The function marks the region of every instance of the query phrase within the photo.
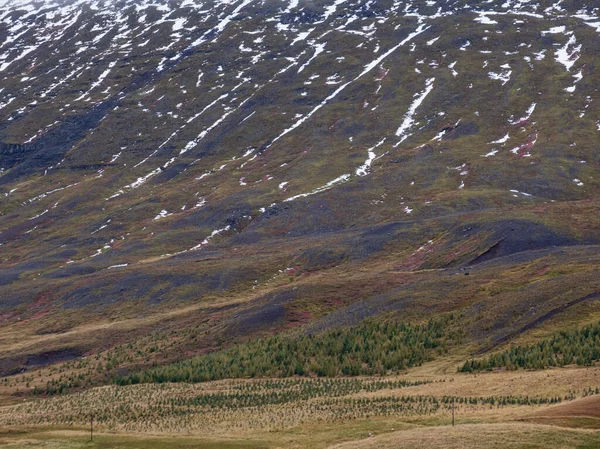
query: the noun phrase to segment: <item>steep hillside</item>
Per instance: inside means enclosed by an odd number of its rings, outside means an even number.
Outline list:
[[[534,339],[556,330],[586,324],[600,317],[600,151],[600,75],[596,69],[600,47],[600,11],[593,1],[331,0],[32,1],[10,0],[0,2],[0,374],[6,375],[107,350],[129,348],[129,355],[111,365],[118,373],[183,358],[293,328],[312,333],[358,323],[366,317],[392,314],[407,322],[421,322],[436,314],[457,310],[465,336],[461,352],[471,357],[520,339]]]

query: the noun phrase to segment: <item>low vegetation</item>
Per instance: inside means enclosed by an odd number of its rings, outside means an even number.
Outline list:
[[[186,383],[147,384],[124,386],[113,385],[91,389],[87,391],[20,403],[4,408],[0,420],[0,426],[63,426],[78,428],[88,425],[91,413],[98,431],[136,432],[199,433],[206,435],[228,434],[236,432],[280,430],[317,422],[337,422],[392,417],[404,417],[408,419],[448,420],[453,406],[461,417],[510,410],[533,410],[597,394],[597,390],[591,386],[581,390],[563,389],[552,394],[536,390],[527,395],[513,394],[500,390],[495,394],[473,395],[452,393],[455,388],[453,379],[385,379],[373,378],[316,378],[232,380],[192,384]]]

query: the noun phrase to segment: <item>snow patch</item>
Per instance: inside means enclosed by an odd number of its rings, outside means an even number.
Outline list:
[[[372,163],[376,157],[374,150],[380,146],[385,142],[386,138],[384,138],[374,146],[367,150],[367,155],[368,155],[367,159],[363,165],[356,169],[356,176],[365,176],[369,173]]]
[[[308,193],[301,194],[290,197],[284,200],[284,202],[288,202],[296,200],[296,199],[306,197],[317,194],[330,189],[336,185],[343,183],[349,180],[351,176],[350,174],[343,174],[337,178],[318,188]]]
[[[208,244],[214,237],[230,230],[232,226],[228,225],[226,227],[212,231],[212,233],[208,236],[199,244],[189,249],[189,251],[194,251],[199,249]]]
[[[415,95],[417,97],[410,106],[406,114],[402,123],[395,133],[396,136],[400,137],[400,140],[395,146],[399,145],[401,143],[409,137],[409,134],[405,133],[414,125],[415,122],[413,117],[417,109],[422,103],[429,93],[433,90],[435,78],[429,78],[426,82],[424,91],[421,92]]]
[[[569,39],[565,46],[558,49],[555,53],[555,57],[556,61],[565,66],[568,73],[579,58],[579,54],[582,46],[581,45],[576,45],[576,38],[574,34],[572,34]]]
[[[159,214],[155,216],[153,220],[155,221],[169,216],[173,214],[171,213],[169,213],[165,210],[161,210]]]
[[[488,143],[491,144],[501,144],[506,143],[509,139],[509,134],[508,132],[505,136],[497,140]],[[533,111],[534,110],[530,111],[533,112]]]
[[[530,106],[526,112],[526,114],[522,117],[518,119],[513,119],[512,115],[511,118],[507,121],[512,125],[517,125],[529,120],[536,107],[537,103],[533,102]]]

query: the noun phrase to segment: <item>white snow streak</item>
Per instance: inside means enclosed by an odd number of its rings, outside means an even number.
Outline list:
[[[408,35],[405,39],[395,46],[367,65],[361,73],[352,80],[344,84],[339,87],[308,113],[300,118],[290,127],[285,130],[272,140],[270,144],[266,146],[265,150],[266,150],[283,137],[297,128],[305,122],[319,110],[333,99],[348,86],[367,74],[380,64],[385,59],[400,47],[404,45],[415,37],[428,29],[425,25],[421,24],[414,32]]]
[[[360,167],[356,169],[356,176],[366,176],[370,172],[370,168],[372,164],[376,157],[374,150],[385,142],[386,138],[384,138],[374,146],[367,150],[368,157],[364,164],[360,166]]]
[[[507,121],[511,124],[514,125],[527,121],[531,116],[535,109],[537,104],[535,102],[530,105],[530,106],[526,112],[525,116],[522,117],[518,119],[512,119],[512,117]]]
[[[417,109],[422,103],[427,96],[433,89],[434,85],[435,78],[429,78],[426,82],[426,87],[424,91],[416,95],[416,98],[410,106],[406,114],[402,123],[395,133],[396,136],[400,137],[400,141],[396,145],[396,146],[401,143],[410,136],[405,132],[412,127],[415,122],[413,117]]]
[[[344,183],[350,179],[351,175],[349,174],[344,174],[322,186],[308,193],[301,194],[293,196],[284,200],[284,202],[288,202],[296,200],[296,199],[310,196],[328,190],[338,184]]]

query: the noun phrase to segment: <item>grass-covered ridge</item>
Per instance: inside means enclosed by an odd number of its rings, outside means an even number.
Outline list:
[[[449,343],[457,338],[457,334],[449,331],[449,325],[455,316],[449,315],[433,319],[425,324],[409,324],[394,320],[387,321],[367,320],[355,326],[327,331],[317,335],[276,335],[236,345],[227,349],[160,367],[155,367],[139,373],[134,373],[117,379],[117,384],[126,384],[176,382],[199,382],[231,378],[260,377],[282,377],[316,375],[320,377],[375,375],[397,372],[433,359],[435,354],[445,352]]]
[[[458,370],[462,372],[472,372],[502,368],[513,370],[521,368],[528,369],[543,369],[551,367],[559,367],[572,364],[589,366],[600,359],[600,322],[579,329],[560,332],[551,337],[536,344],[525,346],[515,346],[503,352],[489,356],[480,360],[469,360]]]

